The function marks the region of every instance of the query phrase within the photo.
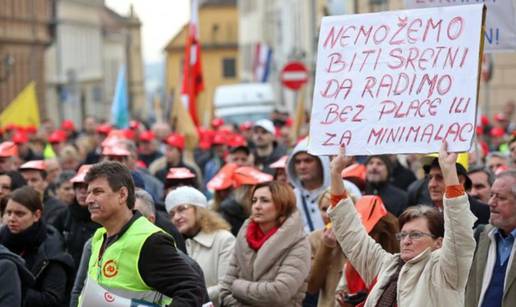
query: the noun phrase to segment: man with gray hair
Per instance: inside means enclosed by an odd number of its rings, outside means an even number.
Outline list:
[[[507,155],[503,153],[499,152],[492,152],[490,153],[489,153],[486,159],[486,165],[489,170],[494,174],[496,174],[500,169],[502,170],[506,170],[509,166],[509,159]]]
[[[491,196],[489,200],[490,215],[489,224],[482,228],[478,229],[475,233],[478,242],[469,276],[465,295],[467,307],[479,307],[500,306],[505,307],[516,306],[516,259],[515,255],[516,247],[515,241],[516,233],[516,170],[512,169],[498,174],[491,188]]]
[[[146,191],[137,187],[135,190],[135,209],[141,213],[145,217],[150,221],[171,235],[174,239],[177,248],[181,250],[182,252],[187,253],[184,239],[183,237],[174,225],[169,219],[166,213],[161,211],[157,211],[155,205],[154,201],[151,195]]]
[[[494,181],[494,176],[492,172],[488,169],[484,167],[473,167],[468,172],[468,176],[472,182],[472,186],[469,194],[473,197],[479,200],[483,203],[487,204],[491,195],[491,187]]]

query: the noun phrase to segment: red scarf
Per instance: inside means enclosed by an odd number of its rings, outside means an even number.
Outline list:
[[[253,221],[250,221],[248,225],[247,231],[246,234],[246,238],[250,248],[256,251],[258,251],[262,246],[279,228],[280,227],[275,227],[271,229],[268,233],[265,234],[261,229],[257,223]]]

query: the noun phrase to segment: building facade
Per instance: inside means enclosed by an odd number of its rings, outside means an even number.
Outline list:
[[[199,117],[203,123],[207,123],[211,117],[213,112],[212,104],[215,88],[220,85],[233,84],[239,82],[238,65],[238,13],[236,0],[209,0],[203,2],[199,9],[199,31],[201,47],[201,56],[204,85],[204,90],[198,98]],[[167,93],[175,103],[180,102],[185,46],[187,34],[187,24],[169,42],[165,48],[166,56],[166,85]]]
[[[48,111],[45,107],[45,51],[52,42],[54,35],[53,27],[54,5],[54,0],[5,0],[0,2],[0,111],[4,109],[31,81],[35,81],[41,117],[45,117]]]
[[[375,12],[405,9],[405,0],[317,0],[313,1],[293,0],[276,1],[272,0],[239,0],[238,4],[239,12],[239,45],[240,51],[239,64],[240,74],[243,81],[253,81],[253,64],[255,60],[254,47],[257,43],[263,43],[269,46],[273,52],[270,74],[268,80],[275,90],[280,108],[292,112],[297,101],[296,95],[292,91],[282,87],[280,81],[280,71],[287,61],[296,60],[303,62],[310,71],[312,77],[300,94],[304,96],[306,109],[310,110],[313,93],[313,78],[315,73],[316,53],[319,28],[322,16],[346,14]],[[516,101],[516,52],[511,53],[496,53],[491,55],[493,65],[492,78],[489,82],[481,81],[479,97],[479,111],[491,117],[496,113],[502,111],[504,105],[509,101]],[[513,1],[516,9],[516,0]]]
[[[141,47],[140,21],[132,9],[127,17],[118,14],[105,6],[104,0],[56,0],[56,38],[53,45],[49,48],[46,55],[47,71],[47,103],[50,117],[58,123],[64,119],[71,119],[78,125],[84,117],[91,115],[101,119],[109,120],[112,100],[118,73],[122,65],[126,65],[129,103],[131,114],[141,114],[145,97],[143,83],[143,61]]]

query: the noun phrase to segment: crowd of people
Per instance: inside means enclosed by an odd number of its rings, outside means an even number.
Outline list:
[[[39,128],[8,125],[0,133],[0,306],[98,306],[115,300],[122,306],[284,306],[516,306],[516,131],[512,108],[507,108],[490,122],[485,116],[479,120],[473,148],[469,153],[449,153],[445,141],[439,153],[423,155],[397,155],[347,156],[344,144],[336,157],[314,156],[308,152],[309,137],[292,139],[292,121],[277,112],[271,118],[234,125],[216,117],[208,129],[198,128],[199,141],[195,148],[165,122],[151,125],[132,120],[128,128],[119,129],[88,116],[78,130],[72,121],[66,119],[57,128],[51,120],[44,120]]]

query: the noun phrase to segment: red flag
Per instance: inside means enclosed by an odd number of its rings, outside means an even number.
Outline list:
[[[189,23],[188,32],[185,48],[184,67],[182,89],[181,91],[183,102],[186,102],[189,112],[195,125],[199,127],[199,119],[197,113],[196,99],[198,95],[204,88],[204,84],[202,74],[200,51],[201,47],[199,40],[198,4],[198,0],[192,0],[191,15],[191,19]]]

